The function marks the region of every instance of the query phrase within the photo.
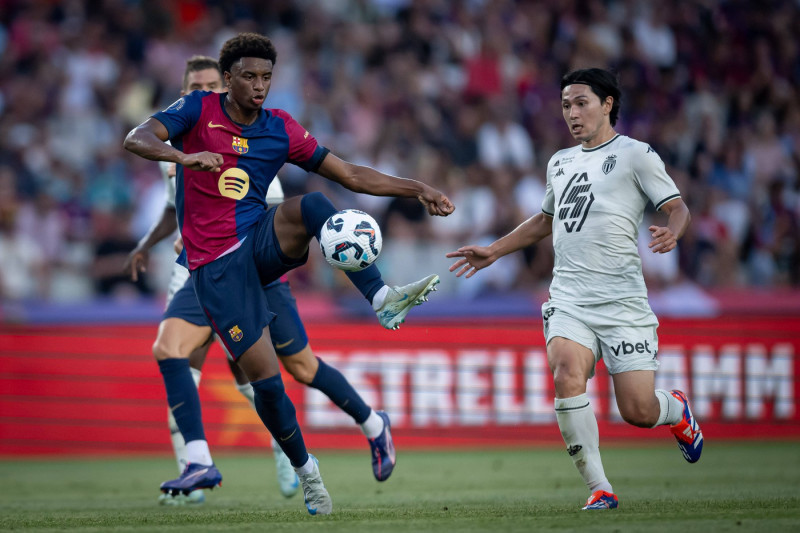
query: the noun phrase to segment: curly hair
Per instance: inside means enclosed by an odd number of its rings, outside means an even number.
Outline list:
[[[567,74],[562,78],[560,86],[562,91],[567,86],[573,84],[584,84],[589,86],[603,103],[608,96],[613,97],[612,108],[609,115],[611,126],[615,125],[618,117],[621,103],[622,95],[617,77],[615,74],[607,70],[598,68],[588,68],[575,70]]]
[[[219,65],[217,61],[211,57],[199,55],[194,55],[187,60],[183,78],[183,83],[182,87],[185,91],[187,87],[188,79],[190,73],[210,69],[219,70]]]
[[[249,33],[241,33],[225,42],[220,50],[219,65],[222,72],[230,72],[233,64],[240,59],[244,57],[252,57],[270,60],[274,66],[277,56],[276,50],[270,39],[260,34],[247,32]]]

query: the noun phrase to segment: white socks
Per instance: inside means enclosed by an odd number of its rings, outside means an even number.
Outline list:
[[[370,414],[366,420],[360,425],[363,433],[369,439],[373,439],[380,436],[384,428],[384,420],[373,410],[371,410]]]
[[[660,412],[658,420],[653,427],[664,425],[674,425],[681,421],[683,416],[684,404],[677,398],[668,391],[660,389],[656,389],[655,394],[660,406]]]
[[[554,402],[557,420],[564,441],[567,446],[567,450],[590,491],[602,490],[613,493],[612,487],[605,475],[599,451],[599,432],[596,419],[590,404],[588,397],[585,393],[575,397],[560,399],[556,398]]]
[[[379,310],[383,304],[387,295],[388,295],[389,289],[388,285],[383,285],[385,286],[381,287],[373,297],[372,306],[375,311]]]
[[[252,386],[250,383],[242,384],[237,383],[236,386],[239,391],[249,402],[251,406],[255,409],[254,400],[254,391]]]
[[[213,464],[208,444],[206,440],[196,440],[186,443],[187,459],[189,463],[196,464],[209,465]]]
[[[304,466],[294,468],[299,477],[299,475],[304,475],[309,473],[313,471],[314,464],[313,460],[310,455],[308,459]]]

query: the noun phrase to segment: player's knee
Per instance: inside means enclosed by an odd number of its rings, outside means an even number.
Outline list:
[[[624,421],[637,427],[650,428],[655,424],[658,418],[658,413],[653,411],[650,405],[640,402],[633,401],[629,402],[618,402],[620,413]]]
[[[336,212],[336,209],[330,200],[320,192],[316,191],[305,195],[301,198],[301,212],[303,223],[309,235],[315,236],[319,236],[320,229],[327,219]]]
[[[317,369],[312,367],[311,365],[304,362],[298,362],[293,364],[285,365],[286,369],[296,382],[306,385],[310,385],[314,378]]]
[[[557,396],[561,398],[567,398],[577,396],[585,392],[586,384],[586,377],[583,370],[574,365],[560,364],[554,368],[554,383]]]
[[[153,345],[152,350],[154,357],[157,361],[160,361],[172,358],[186,358],[186,356],[181,355],[180,350],[175,346],[158,338]]]

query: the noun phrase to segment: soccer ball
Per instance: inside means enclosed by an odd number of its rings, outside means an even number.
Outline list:
[[[322,228],[319,241],[321,251],[328,263],[338,269],[346,271],[357,271],[365,269],[375,261],[380,253],[382,245],[381,231],[376,221],[368,214],[362,211],[353,209],[346,209],[333,214],[326,222]]]

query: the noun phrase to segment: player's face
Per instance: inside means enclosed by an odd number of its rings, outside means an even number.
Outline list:
[[[251,111],[258,110],[262,107],[270,88],[273,68],[272,61],[260,58],[244,57],[232,65],[231,71],[225,73],[225,80],[229,89],[229,98],[233,99],[240,108]]]
[[[609,114],[611,110],[613,98],[609,97],[603,103],[588,85],[578,83],[566,86],[562,92],[562,113],[572,136],[588,148],[599,145],[606,141],[609,133],[613,131],[610,124]]]
[[[184,95],[196,90],[216,92],[224,92],[225,88],[223,84],[222,76],[217,69],[210,68],[197,71],[189,72],[186,81],[186,85],[183,89],[181,94]]]

